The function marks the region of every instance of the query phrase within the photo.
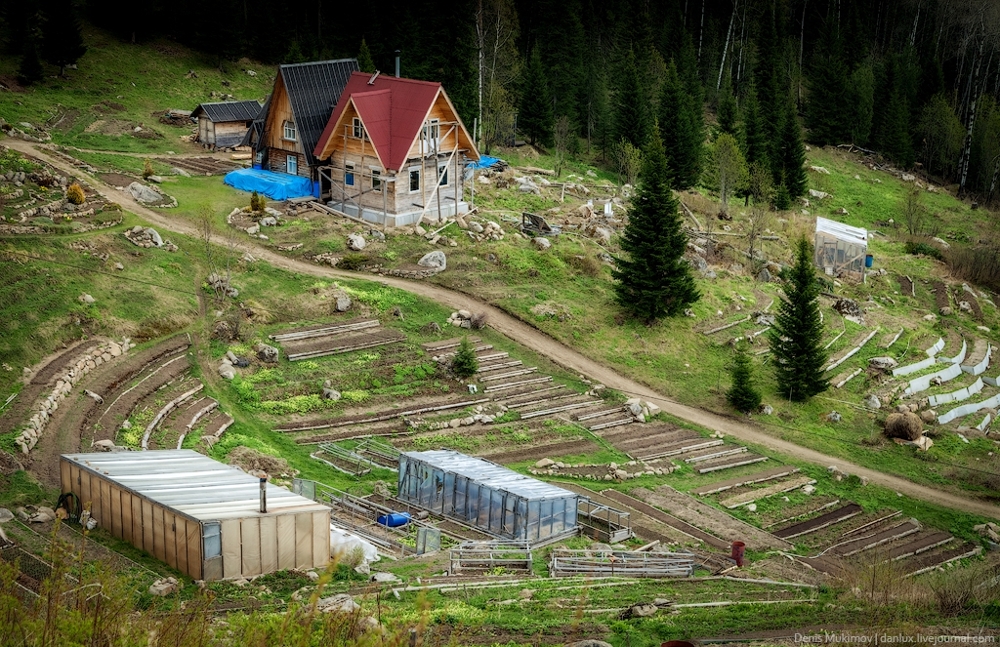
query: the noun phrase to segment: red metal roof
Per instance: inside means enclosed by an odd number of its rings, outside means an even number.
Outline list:
[[[370,139],[386,169],[400,171],[406,160],[411,145],[422,127],[424,119],[441,89],[440,83],[415,80],[379,75],[370,86],[371,73],[353,72],[314,150],[314,156],[320,157],[349,101],[353,101],[355,107],[367,130]]]

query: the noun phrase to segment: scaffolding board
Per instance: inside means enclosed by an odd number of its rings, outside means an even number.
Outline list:
[[[530,574],[532,567],[532,555],[530,545],[525,541],[467,541],[450,551],[450,573],[454,574],[464,571],[491,571],[496,573],[499,568],[505,571],[515,571]]]
[[[694,571],[696,556],[690,553],[631,551],[607,551],[558,549],[552,551],[549,567],[551,577],[596,576],[608,577],[613,576],[648,578],[673,577],[691,577]]]
[[[586,497],[581,497],[578,501],[578,509],[577,520],[582,535],[604,543],[620,543],[634,536],[631,526],[629,513],[609,506],[599,504]]]

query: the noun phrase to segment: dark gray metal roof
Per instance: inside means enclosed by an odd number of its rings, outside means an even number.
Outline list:
[[[270,483],[266,484],[268,513],[262,514],[259,509],[259,479],[235,467],[226,465],[192,450],[155,450],[132,452],[64,454],[61,459],[67,460],[145,498],[199,521],[215,521],[224,519],[254,517],[289,513],[330,511],[327,507]]]
[[[255,117],[253,122],[240,143],[243,146],[253,146],[260,142],[262,137],[266,118],[270,107],[271,95],[269,94]]]
[[[241,121],[251,121],[255,119],[260,111],[261,105],[255,100],[248,101],[234,101],[202,103],[192,112],[192,118],[197,118],[203,113],[213,122],[217,123]]]
[[[577,498],[578,494],[551,484],[529,477],[484,459],[467,455],[451,450],[431,450],[416,452],[403,452],[402,456],[418,461],[439,469],[465,477],[474,482],[494,490],[507,492],[529,500]]]
[[[279,71],[287,91],[296,126],[309,166],[314,165],[313,151],[352,73],[360,69],[356,58],[283,65],[279,66]]]

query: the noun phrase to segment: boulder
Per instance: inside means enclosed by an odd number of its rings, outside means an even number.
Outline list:
[[[362,608],[353,599],[349,594],[338,594],[333,596],[321,599],[317,601],[316,606],[317,610],[326,613],[355,613]]]
[[[468,224],[469,230],[475,233],[480,234],[484,232],[484,227],[478,222],[473,221]]]
[[[272,363],[276,363],[279,358],[279,352],[277,348],[263,343],[258,343],[255,350],[259,359],[265,362]]]
[[[648,617],[655,615],[658,610],[658,606],[651,604],[637,604],[627,609],[622,615],[627,618]]]
[[[871,409],[881,409],[881,402],[876,394],[870,394],[864,401],[865,406]]]
[[[115,446],[114,441],[107,439],[103,439],[92,442],[92,446],[95,450],[105,452],[109,452],[114,450]]]
[[[338,312],[346,312],[352,307],[352,301],[350,297],[346,292],[338,291],[333,295],[334,303],[334,309]]]
[[[175,175],[186,177],[191,177],[190,173],[184,169],[179,167],[172,167],[171,172]]]
[[[869,366],[882,370],[890,370],[896,367],[898,363],[894,358],[886,356],[880,356],[869,359]]]
[[[14,515],[9,509],[5,508],[0,508],[0,523],[5,523],[10,521],[14,519]]]
[[[447,260],[443,251],[435,250],[424,255],[417,263],[420,266],[435,269],[439,271],[445,270],[447,265]]]
[[[947,306],[940,308],[940,314],[943,316],[949,316],[953,314],[953,310],[950,306]]]
[[[97,301],[90,294],[84,293],[77,298],[82,303],[89,305],[94,303]]]
[[[828,422],[837,423],[842,422],[842,416],[838,411],[832,411],[824,417]]]
[[[888,437],[914,441],[921,437],[923,430],[923,420],[913,412],[908,411],[904,413],[893,413],[888,416],[885,423],[884,432]]]
[[[262,227],[273,227],[278,225],[278,222],[276,218],[272,216],[267,216],[260,219],[259,224]]]
[[[547,458],[543,458],[535,463],[534,467],[538,469],[542,469],[547,468],[553,465],[556,462],[551,459]]]
[[[366,247],[367,243],[365,239],[361,234],[353,233],[348,236],[347,243],[348,248],[354,251],[361,251]]]
[[[771,282],[773,278],[770,272],[767,267],[763,267],[760,271],[757,276],[757,280],[760,282]]]
[[[919,414],[922,421],[929,424],[935,422],[937,418],[937,413],[932,409],[928,409],[923,411]]]
[[[614,647],[609,643],[604,641],[593,639],[586,639],[567,644],[566,647]]]
[[[162,201],[162,195],[149,187],[137,182],[132,182],[127,188],[128,192],[132,195],[134,199],[141,203],[154,203]]]
[[[828,193],[821,191],[813,189],[809,189],[808,193],[810,197],[817,199],[822,199],[826,198],[830,196]]]
[[[149,588],[148,591],[151,595],[162,597],[164,597],[174,593],[178,590],[178,580],[172,577],[157,579]]]
[[[336,401],[341,399],[341,393],[335,389],[324,387],[323,390],[323,398],[327,400]]]
[[[766,404],[761,407],[760,411],[761,415],[772,415],[774,411],[773,406]]]
[[[44,506],[40,506],[35,513],[28,520],[29,522],[36,523],[43,523],[55,520],[56,516],[54,511],[52,508]]]
[[[236,374],[232,364],[226,363],[221,364],[218,370],[220,376],[225,379],[230,380],[234,379]]]
[[[542,237],[535,237],[532,242],[535,248],[539,251],[544,251],[550,249],[551,245],[550,241],[546,238]]]

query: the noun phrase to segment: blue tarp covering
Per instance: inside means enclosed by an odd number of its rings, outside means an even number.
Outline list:
[[[255,191],[273,200],[278,200],[315,195],[313,183],[309,178],[301,177],[259,169],[239,169],[226,174],[224,178],[225,183],[238,189],[246,191]]]
[[[495,164],[501,161],[499,158],[483,155],[478,162],[472,162],[467,165],[467,167],[477,169],[484,169],[492,167]]]

